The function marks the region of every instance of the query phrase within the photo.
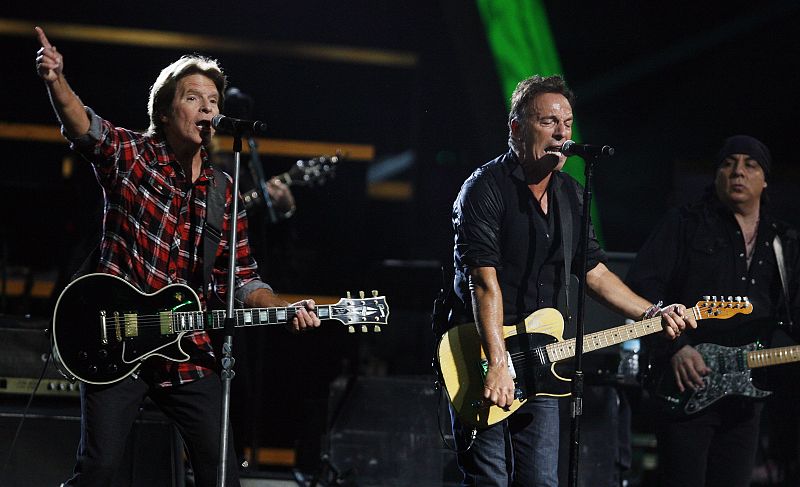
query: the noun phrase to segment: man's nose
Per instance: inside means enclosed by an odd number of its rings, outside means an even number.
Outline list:
[[[744,169],[745,165],[744,162],[740,161],[735,161],[732,167],[731,175],[733,176],[737,176],[744,175],[745,173]]]
[[[553,133],[553,137],[554,139],[559,140],[564,139],[566,136],[567,129],[565,124],[561,122],[559,122],[558,124],[557,122],[555,129]]]

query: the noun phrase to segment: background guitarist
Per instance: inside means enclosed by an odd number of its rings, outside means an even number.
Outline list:
[[[630,287],[646,297],[679,302],[712,292],[748,296],[753,304],[753,314],[724,320],[713,320],[669,343],[650,343],[650,349],[669,374],[663,380],[674,380],[680,391],[703,386],[702,377],[710,371],[694,345],[708,342],[728,346],[742,345],[771,336],[779,319],[786,321],[787,311],[773,245],[776,235],[780,237],[786,266],[792,319],[797,323],[800,306],[798,274],[800,254],[797,231],[773,219],[764,203],[772,162],[768,148],[753,137],[740,135],[726,139],[716,158],[717,167],[715,180],[701,200],[669,212],[641,249],[628,275]],[[686,418],[673,417],[665,413],[659,415],[657,427],[659,477],[661,486],[749,486],[755,460],[762,404],[740,397],[730,397]]]
[[[564,262],[563,222],[571,218],[572,236],[570,240],[573,268],[577,268],[580,231],[581,188],[575,180],[560,171],[566,159],[559,151],[563,143],[571,137],[573,96],[560,76],[543,77],[534,76],[520,82],[512,95],[508,122],[510,151],[476,170],[464,183],[453,208],[455,276],[454,280],[455,304],[451,319],[453,323],[476,322],[488,360],[483,396],[493,404],[504,408],[513,402],[515,385],[509,372],[502,325],[517,323],[539,308],[555,308],[564,284]],[[537,398],[529,400],[510,418],[478,432],[471,447],[457,458],[464,475],[464,485],[497,486],[558,486],[559,419],[557,399]],[[659,312],[650,302],[635,294],[603,264],[605,258],[592,229],[589,243],[587,283],[591,294],[625,316],[640,318],[648,310],[654,315]],[[668,336],[675,338],[687,325],[696,326],[693,318],[682,319],[684,308],[680,306],[663,314],[663,326]],[[454,431],[459,448],[462,452],[470,442],[469,433],[453,413]]]
[[[104,229],[96,272],[115,274],[149,294],[172,283],[188,284],[204,298],[202,247],[207,195],[214,182],[206,148],[215,134],[210,121],[221,110],[226,79],[215,61],[197,56],[185,56],[163,69],[151,88],[149,105],[150,129],[144,134],[116,127],[84,106],[65,80],[63,57],[49,42],[42,29],[36,27],[40,48],[36,60],[37,73],[44,80],[54,109],[73,148],[91,162],[104,193]],[[220,382],[209,336],[203,332],[186,335],[184,349],[193,357],[187,362],[175,363],[153,358],[144,363],[140,374],[109,386],[81,385],[82,414],[81,436],[74,476],[64,484],[110,486],[124,452],[127,437],[142,401],[148,394],[178,426],[187,447],[195,473],[195,486],[215,486],[219,447]],[[241,239],[237,248],[237,299],[248,306],[265,307],[288,305],[260,280],[248,245],[246,214],[243,210],[234,218]],[[224,299],[226,245],[230,222],[231,187],[228,183],[223,231],[214,270],[214,291]],[[312,299],[294,304],[300,308],[292,324],[297,331],[319,326]],[[226,486],[239,485],[237,468],[229,468]],[[230,446],[228,465],[237,465]],[[127,94],[128,87],[119,87],[121,97]]]

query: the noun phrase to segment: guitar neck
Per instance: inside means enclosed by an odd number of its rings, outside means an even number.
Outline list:
[[[758,350],[747,352],[746,357],[747,367],[754,368],[791,363],[800,361],[800,345]]]
[[[583,352],[589,352],[604,348],[637,338],[662,331],[660,315],[648,319],[584,335]],[[575,356],[576,339],[572,338],[560,342],[552,343],[546,346],[548,357],[552,362],[564,360]],[[702,319],[701,312],[695,307],[686,310],[691,312],[697,321]]]
[[[176,333],[191,331],[211,330],[224,328],[225,310],[214,310],[208,313],[199,311],[162,313],[159,319],[169,332]],[[234,309],[234,327],[262,326],[286,324],[294,318],[299,307],[288,307],[258,308]],[[332,310],[335,305],[316,305],[315,312],[321,320],[332,319],[343,321],[334,315]]]
[[[238,309],[234,309],[235,326],[240,327],[277,325],[289,323],[295,316],[300,307],[289,306],[289,307],[256,308]],[[211,312],[204,314],[208,329],[219,329],[224,328],[224,320],[226,316],[226,310],[215,310]],[[314,311],[321,320],[333,319],[337,319],[332,312],[333,305],[316,305]]]
[[[293,184],[294,180],[291,176],[290,172],[286,172],[282,173],[274,177],[284,184],[288,185],[286,186],[290,186]]]

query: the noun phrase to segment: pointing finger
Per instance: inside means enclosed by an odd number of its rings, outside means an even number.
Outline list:
[[[35,29],[37,33],[38,40],[41,46],[45,48],[49,48],[52,47],[44,32],[42,28],[36,25]]]

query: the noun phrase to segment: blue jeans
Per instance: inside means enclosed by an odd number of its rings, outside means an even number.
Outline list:
[[[536,398],[529,400],[511,416],[507,420],[486,429],[478,431],[474,442],[469,450],[458,454],[458,464],[464,476],[462,486],[533,487],[558,487],[559,413],[558,400],[553,398]],[[454,436],[459,450],[463,450],[469,443],[470,430],[463,427],[457,419],[451,409]]]

